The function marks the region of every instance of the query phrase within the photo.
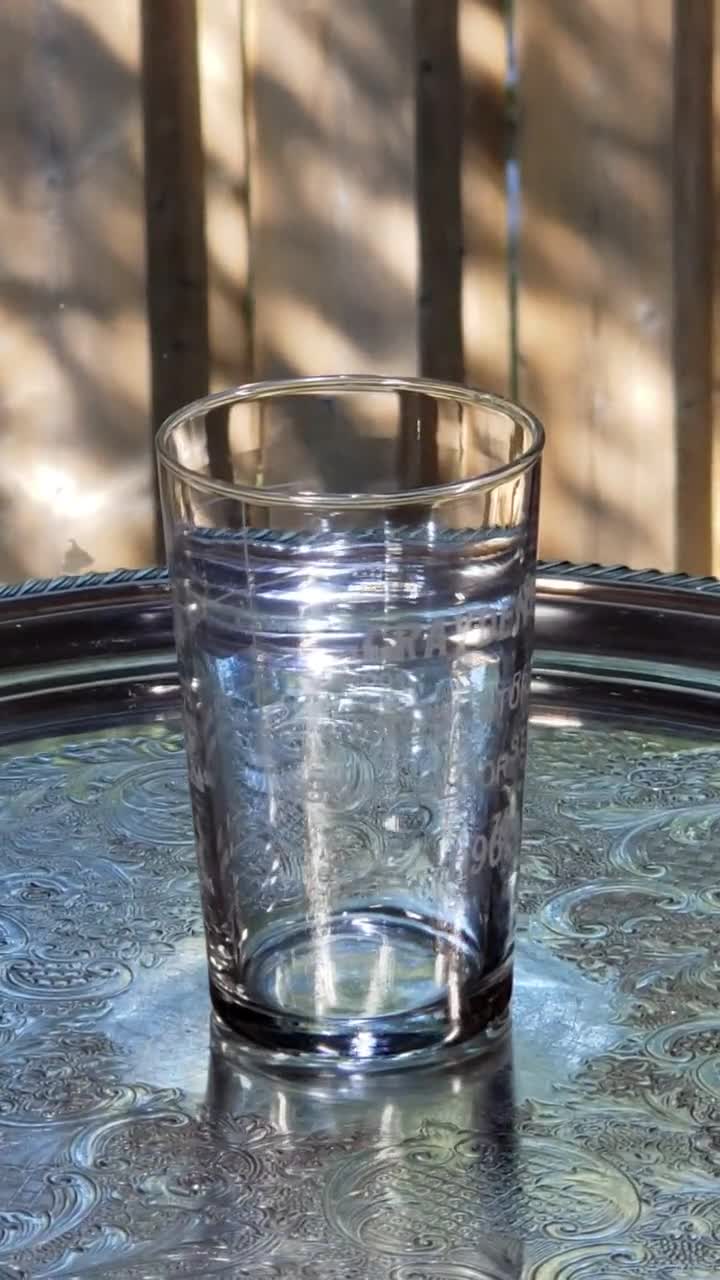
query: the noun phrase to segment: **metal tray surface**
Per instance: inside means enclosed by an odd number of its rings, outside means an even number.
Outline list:
[[[0,1279],[62,1277],[161,1280],[175,1276],[284,1280],[713,1280],[720,1276],[720,846],[720,587],[714,582],[556,564],[542,567],[512,1037],[488,1060],[461,1068],[345,1079],[289,1079],[247,1070],[211,1025],[166,584],[158,570],[27,584],[0,592]]]

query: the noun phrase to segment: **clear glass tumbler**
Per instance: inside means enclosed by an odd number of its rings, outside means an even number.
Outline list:
[[[512,983],[513,909],[525,766],[542,428],[529,413],[501,399],[457,386],[412,379],[339,376],[250,385],[195,402],[169,419],[157,439],[213,1006],[224,1024],[276,1063],[356,1069],[421,1060],[449,1047],[479,1050],[505,1026]]]

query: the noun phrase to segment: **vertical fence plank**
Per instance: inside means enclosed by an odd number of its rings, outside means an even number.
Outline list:
[[[508,65],[507,0],[459,0],[458,39],[463,81],[463,146],[462,175],[463,239],[462,317],[465,375],[470,384],[504,394],[513,393],[513,367],[515,359],[512,318],[513,263],[509,234],[513,210],[508,201],[507,163],[512,123],[512,106],[506,95]],[[511,181],[516,170],[510,168]]]
[[[217,390],[247,380],[253,375],[248,286],[249,266],[248,221],[247,126],[243,60],[243,0],[198,0],[198,47],[200,108],[205,174],[205,222],[208,283],[209,367],[210,390]]]
[[[713,186],[713,53],[714,19],[713,4],[702,0],[674,0],[673,235],[674,293],[673,342],[676,406],[677,493],[676,497],[677,563],[683,571],[705,574],[712,570],[713,332],[713,249],[715,204]]]
[[[255,362],[257,376],[343,371],[413,372],[417,365],[416,327],[417,239],[415,214],[413,0],[278,0],[246,0],[249,89],[252,95],[251,184],[251,226]]]
[[[3,431],[0,448],[0,579],[146,563],[151,557],[151,475],[147,435],[148,393],[142,183],[141,112],[138,74],[140,43],[138,0],[119,0],[108,6],[89,0],[48,0],[43,4],[6,0],[0,7],[0,46],[3,182],[0,194],[0,307],[2,311],[0,362]]]
[[[548,429],[541,543],[544,554],[671,567],[676,563],[676,407],[673,375],[673,212],[672,199],[673,0],[549,0],[518,0],[521,46],[522,107],[520,143],[523,207],[520,310],[521,395],[545,419]]]
[[[462,188],[463,99],[458,24],[458,0],[446,0],[439,6],[435,0],[415,0],[414,24],[416,67],[416,144],[417,210],[420,272],[418,302],[419,320],[419,367],[423,375],[461,382],[465,379],[462,313],[463,239]]]
[[[147,301],[151,340],[153,433],[171,411],[208,391],[210,367],[208,321],[204,162],[199,89],[196,0],[142,0],[142,50],[147,258]],[[158,512],[156,537],[159,552],[163,544]]]
[[[713,0],[714,35],[713,64],[713,189],[714,200],[713,221],[713,257],[712,270],[713,292],[713,354],[712,457],[711,469],[713,501],[712,512],[712,572],[720,577],[720,217],[720,112],[720,0]]]

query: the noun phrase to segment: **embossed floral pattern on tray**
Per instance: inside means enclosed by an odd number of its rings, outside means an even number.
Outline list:
[[[182,741],[176,723],[153,723],[0,750],[0,1280],[59,1277],[165,1280],[172,1276],[288,1280],[706,1280],[720,1273],[720,745],[687,730],[640,730],[600,721],[583,727],[537,726],[533,730],[522,880],[513,1042],[490,1064],[344,1087],[318,1081],[300,1085],[233,1068],[216,1033],[209,1053],[205,965]]]

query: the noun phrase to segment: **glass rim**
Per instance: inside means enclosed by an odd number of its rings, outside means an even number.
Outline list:
[[[544,426],[532,412],[504,397],[460,384],[419,377],[384,375],[340,374],[262,381],[238,385],[194,400],[173,413],[161,424],[155,439],[156,454],[160,465],[186,483],[207,493],[244,502],[307,510],[332,510],[338,507],[365,509],[443,502],[491,489],[528,470],[540,459],[545,442]],[[530,434],[530,443],[517,458],[466,479],[387,492],[285,492],[275,487],[238,484],[204,475],[178,462],[169,451],[169,442],[177,428],[204,417],[215,408],[289,396],[334,391],[338,393],[368,391],[375,393],[409,391],[490,410],[506,416],[511,424],[525,428]]]

